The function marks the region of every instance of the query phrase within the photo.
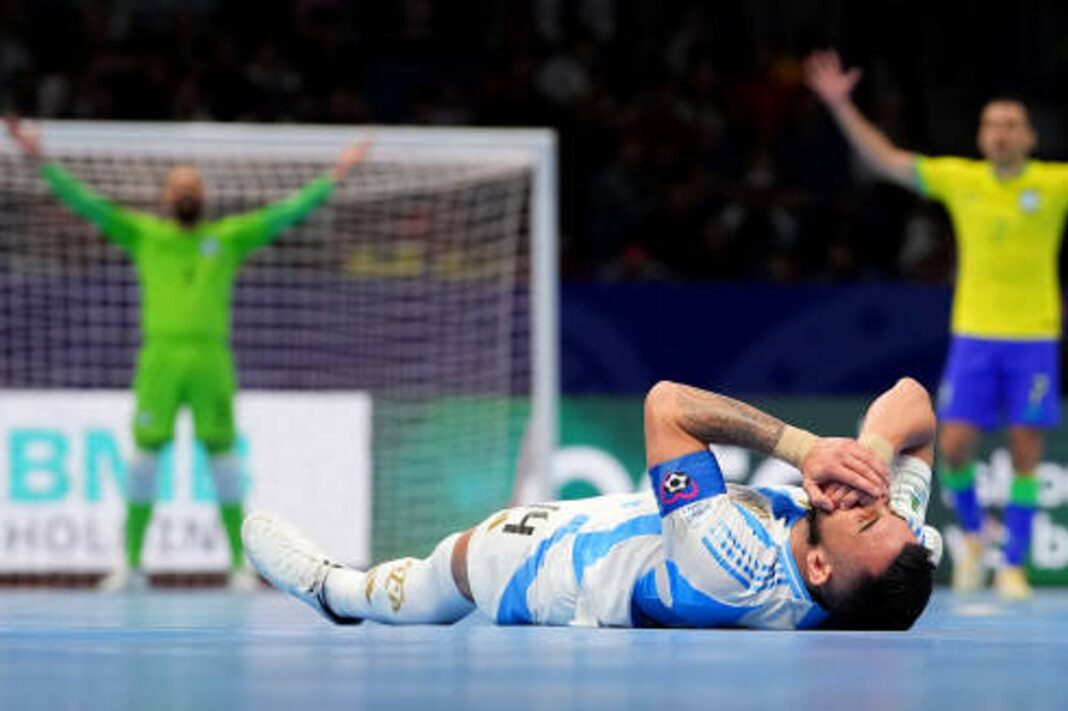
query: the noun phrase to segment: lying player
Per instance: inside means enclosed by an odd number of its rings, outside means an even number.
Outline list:
[[[242,528],[248,555],[263,577],[335,622],[452,623],[477,607],[500,624],[710,627],[908,629],[927,605],[942,541],[935,530],[923,525],[930,484],[935,419],[927,392],[912,379],[903,379],[869,406],[859,439],[821,438],[788,425],[742,402],[666,381],[653,388],[646,399],[646,447],[653,492],[536,505],[501,511],[471,530],[448,537],[424,561],[408,558],[380,564],[365,573],[337,564],[287,524],[261,511],[248,516]],[[803,487],[753,488],[726,484],[709,444],[734,445],[777,457],[802,469]]]

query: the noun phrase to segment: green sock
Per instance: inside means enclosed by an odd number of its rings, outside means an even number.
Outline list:
[[[939,466],[939,477],[943,485],[952,492],[956,493],[973,487],[975,479],[975,463],[969,463],[957,469],[953,469],[946,466]]]
[[[241,528],[243,520],[243,507],[241,503],[220,504],[220,516],[227,535],[231,553],[231,569],[237,569],[243,567],[245,563],[241,535]]]
[[[951,469],[944,466],[940,468],[939,477],[943,486],[951,492],[958,520],[966,533],[977,534],[982,530],[983,516],[982,509],[978,501],[975,485],[975,463],[970,463],[958,469]]]
[[[128,502],[125,530],[126,555],[128,567],[132,569],[140,569],[141,561],[144,543],[148,527],[151,520],[153,504],[149,503],[138,503]]]
[[[1040,489],[1040,483],[1037,477],[1032,473],[1023,473],[1017,472],[1013,479],[1011,486],[1009,499],[1010,503],[1037,509],[1039,499]]]

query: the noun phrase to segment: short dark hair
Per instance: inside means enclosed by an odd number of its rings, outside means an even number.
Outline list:
[[[834,629],[871,630],[908,630],[927,606],[932,592],[934,566],[926,549],[915,543],[906,543],[884,573],[877,577],[869,576],[862,580],[851,592],[840,597],[832,607],[831,616],[824,627]]]
[[[1010,92],[999,92],[990,96],[985,100],[980,108],[984,109],[988,106],[995,103],[1011,103],[1020,105],[1030,121],[1030,108],[1029,101],[1023,95]]]

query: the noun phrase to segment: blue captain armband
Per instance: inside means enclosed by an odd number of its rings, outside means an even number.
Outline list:
[[[677,509],[701,500],[723,494],[726,490],[722,472],[714,455],[708,450],[696,452],[656,465],[649,470],[650,479],[660,510],[661,517],[666,517]]]

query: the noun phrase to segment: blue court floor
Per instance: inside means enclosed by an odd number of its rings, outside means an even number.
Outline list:
[[[453,627],[332,627],[301,606],[271,591],[243,597],[220,592],[157,592],[115,597],[87,592],[0,592],[0,709],[285,709],[295,711],[382,709],[644,709],[652,711],[683,709],[969,709],[1068,709],[1068,592],[1043,592],[1031,603],[1008,606],[987,595],[961,602],[941,591],[916,629],[908,633],[778,633],[743,631],[606,630],[496,627],[472,617]]]

